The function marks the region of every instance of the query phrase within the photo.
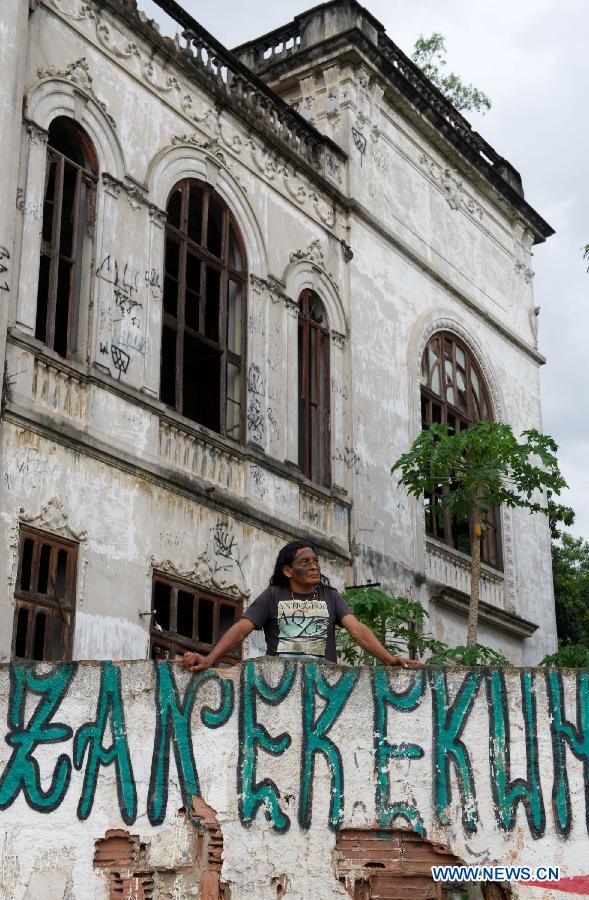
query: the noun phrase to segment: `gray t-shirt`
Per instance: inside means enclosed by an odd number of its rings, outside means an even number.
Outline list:
[[[313,600],[313,594],[307,595],[292,594],[290,588],[280,586],[266,588],[245,611],[243,616],[253,622],[257,628],[263,628],[266,642],[268,655],[293,656],[314,656],[336,662],[335,625],[340,624],[343,617],[352,612],[334,587],[318,586]]]

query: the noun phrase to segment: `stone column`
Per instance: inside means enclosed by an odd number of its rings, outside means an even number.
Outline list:
[[[47,132],[31,121],[27,124],[28,144],[25,182],[23,192],[19,199],[22,227],[21,260],[25,262],[20,267],[16,316],[16,323],[25,331],[34,336],[35,331],[37,300],[37,289],[39,270],[38,262],[40,258],[42,233],[43,208],[47,154]]]
[[[345,448],[344,419],[344,376],[343,357],[345,336],[336,332],[332,332],[331,357],[331,428],[332,432],[331,437],[332,481],[333,485],[345,489],[346,473],[344,458]],[[336,448],[340,453],[335,453]]]
[[[298,466],[298,430],[299,426],[298,417],[299,402],[298,379],[298,327],[299,309],[298,302],[287,297],[286,302],[287,309],[286,326],[287,384],[287,400],[286,407],[288,412],[287,420],[286,460]]]
[[[155,398],[159,398],[161,345],[162,333],[163,303],[163,290],[166,212],[153,205],[149,207],[149,266],[147,272],[148,287],[147,298],[147,307],[145,315],[146,341],[146,353],[144,361],[144,373],[142,390]]]

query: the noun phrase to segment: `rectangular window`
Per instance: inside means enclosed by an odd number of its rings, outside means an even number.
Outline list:
[[[151,659],[177,659],[187,651],[195,651],[206,655],[230,627],[240,618],[242,611],[242,602],[204,591],[189,582],[171,578],[155,571],[153,579],[151,630]],[[241,658],[241,647],[239,646],[220,660],[219,666],[235,665]]]
[[[18,660],[40,660],[49,661],[66,660],[71,658],[76,592],[77,562],[77,544],[28,527],[22,527],[20,533],[18,573],[15,594],[15,606],[12,645],[12,658]]]

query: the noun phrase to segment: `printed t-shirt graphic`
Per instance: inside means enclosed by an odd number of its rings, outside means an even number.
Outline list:
[[[329,614],[327,604],[324,600],[301,600],[294,598],[287,600],[279,600],[277,612],[279,636],[277,654],[297,654],[324,657],[325,651],[329,620]]]

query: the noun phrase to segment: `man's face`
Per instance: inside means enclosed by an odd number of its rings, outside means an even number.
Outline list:
[[[318,557],[313,549],[309,547],[303,547],[298,550],[290,566],[284,566],[283,570],[285,575],[299,586],[311,588],[317,586],[320,582],[321,575]]]

